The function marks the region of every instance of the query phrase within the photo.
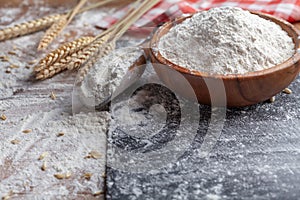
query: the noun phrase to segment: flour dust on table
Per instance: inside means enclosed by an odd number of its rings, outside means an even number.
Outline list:
[[[4,196],[11,191],[11,197],[22,197],[22,199],[50,199],[57,198],[62,199],[69,198],[88,197],[92,198],[95,193],[99,192],[103,193],[104,186],[106,143],[106,133],[110,119],[110,114],[106,112],[85,114],[79,114],[71,116],[60,109],[56,109],[50,112],[36,113],[25,117],[11,126],[5,126],[1,124],[0,145],[0,197]],[[9,124],[14,122],[9,117],[6,121]],[[18,140],[18,143],[10,143],[14,140]],[[31,131],[23,131],[31,129]]]

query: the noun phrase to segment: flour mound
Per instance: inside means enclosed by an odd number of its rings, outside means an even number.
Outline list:
[[[243,74],[249,72],[261,70],[274,66],[285,61],[294,54],[294,44],[292,40],[282,28],[273,22],[264,19],[247,11],[238,8],[230,7],[220,7],[197,13],[190,18],[175,26],[165,35],[161,39],[158,45],[158,49],[163,56],[172,62],[183,67],[212,74]]]
[[[99,60],[89,71],[81,85],[78,92],[82,102],[84,102],[90,106],[94,106],[101,103],[113,94],[113,93],[120,85],[124,77],[128,70],[143,54],[140,48],[133,48],[124,48],[118,49],[110,54]]]

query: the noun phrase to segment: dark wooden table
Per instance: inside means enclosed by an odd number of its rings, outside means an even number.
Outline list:
[[[294,91],[291,95],[281,93],[276,96],[276,101],[272,104],[265,102],[253,106],[237,109],[226,109],[226,120],[221,134],[209,155],[203,159],[200,150],[205,138],[211,118],[211,112],[209,107],[200,105],[200,117],[197,134],[183,155],[175,162],[171,162],[163,167],[156,170],[139,173],[135,167],[129,167],[125,169],[121,169],[115,166],[107,166],[107,199],[148,199],[152,200],[163,199],[219,199],[299,199],[300,195],[299,187],[300,183],[300,79],[299,76],[289,87]],[[151,150],[152,146],[157,147],[157,152],[162,151],[174,137],[174,133],[170,132],[163,137],[142,139],[133,139],[129,130],[126,134],[120,130],[109,133],[109,143],[107,163],[114,162],[123,157],[124,151],[146,153]],[[155,90],[147,98],[165,98],[155,95],[159,90]],[[112,152],[114,145],[122,149],[121,153]],[[141,106],[136,112],[148,109]],[[148,163],[150,157],[145,157],[144,161]],[[122,159],[125,161],[132,159],[128,154],[127,159]],[[300,22],[296,24],[300,30]],[[149,125],[145,122],[144,126]],[[149,135],[153,134],[150,130]],[[178,148],[182,147],[179,143]]]

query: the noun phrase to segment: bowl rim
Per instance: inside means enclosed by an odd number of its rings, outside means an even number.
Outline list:
[[[260,12],[252,11],[248,11],[251,13],[263,18],[271,21],[277,24],[281,27],[283,31],[289,33],[280,26],[280,23],[288,27],[294,34],[298,35],[296,41],[290,36],[293,40],[295,47],[295,53],[288,59],[281,63],[266,69],[256,71],[248,72],[244,74],[226,74],[228,75],[220,74],[210,74],[206,72],[187,69],[189,68],[182,67],[172,62],[166,58],[162,56],[158,49],[158,43],[160,39],[158,36],[162,30],[163,30],[168,26],[173,26],[180,23],[178,21],[183,21],[187,19],[192,17],[193,15],[204,11],[199,11],[190,15],[176,18],[172,20],[165,23],[156,30],[152,37],[150,41],[150,51],[153,56],[161,63],[169,66],[182,73],[194,76],[206,78],[225,79],[235,79],[256,78],[261,76],[265,76],[292,66],[298,62],[300,62],[300,32],[295,26],[288,22],[278,17],[268,14]]]

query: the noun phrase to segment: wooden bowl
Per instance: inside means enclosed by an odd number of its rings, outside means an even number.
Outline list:
[[[274,22],[280,26],[292,38],[295,45],[295,51],[294,55],[283,63],[267,69],[244,74],[224,75],[210,75],[206,73],[198,71],[193,71],[175,64],[163,57],[158,50],[158,43],[161,37],[169,31],[171,27],[183,21],[191,16],[179,18],[166,23],[155,32],[150,42],[150,55],[153,66],[160,79],[168,86],[187,98],[189,98],[196,94],[199,103],[210,105],[218,106],[239,107],[251,105],[270,99],[273,96],[280,92],[290,84],[298,75],[300,68],[300,53],[296,51],[300,46],[300,40],[298,37],[300,34],[294,26],[285,21],[270,15],[253,12],[252,13],[266,19]],[[180,88],[181,83],[181,79],[175,76],[176,81],[171,77],[172,72],[175,70],[184,76],[188,81],[194,90],[195,94],[190,93],[185,91],[185,88]],[[223,86],[219,86],[221,81]],[[224,103],[224,98],[226,102]]]

